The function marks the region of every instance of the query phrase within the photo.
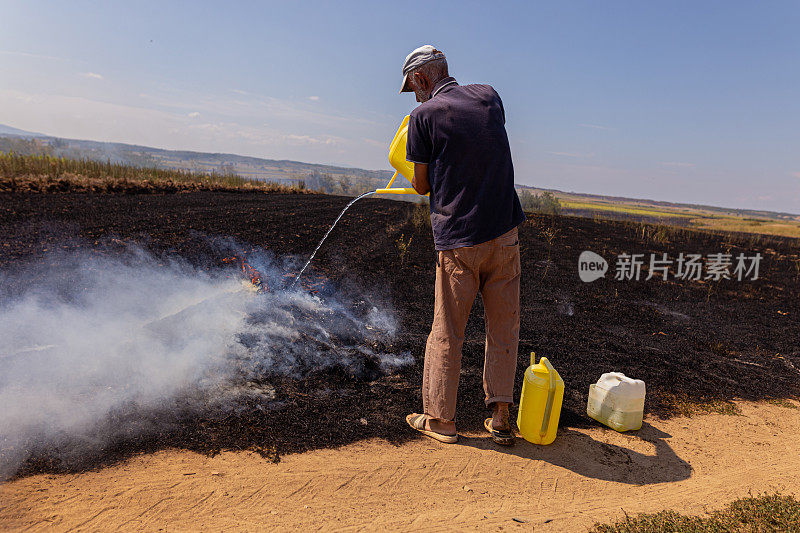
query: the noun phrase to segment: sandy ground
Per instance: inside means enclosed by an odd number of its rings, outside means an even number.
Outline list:
[[[0,485],[0,530],[240,530],[315,529],[341,531],[404,530],[501,530],[580,531],[598,521],[608,521],[632,513],[674,509],[691,514],[720,507],[740,496],[774,490],[800,494],[800,412],[795,401],[794,408],[770,404],[740,403],[742,416],[713,414],[667,420],[648,420],[641,431],[624,435],[604,428],[562,430],[554,444],[542,448],[521,441],[511,450],[497,448],[482,435],[467,435],[456,445],[443,445],[424,438],[396,447],[376,439],[338,448],[285,456],[278,465],[246,452],[227,452],[212,458],[177,449],[139,456],[100,471],[69,475],[37,475]]]

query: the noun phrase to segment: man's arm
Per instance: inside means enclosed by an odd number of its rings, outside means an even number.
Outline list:
[[[420,163],[414,163],[414,176],[412,180],[412,185],[418,194],[424,195],[430,192],[430,186],[428,178],[428,164]]]

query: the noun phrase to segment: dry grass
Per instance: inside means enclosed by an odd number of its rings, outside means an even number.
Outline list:
[[[770,495],[752,496],[736,500],[722,510],[714,512],[707,516],[686,516],[674,511],[664,511],[654,514],[643,514],[633,517],[627,516],[622,520],[610,525],[595,524],[591,531],[599,533],[644,533],[665,531],[678,533],[767,532],[800,532],[800,502],[792,496],[777,493]]]
[[[728,415],[741,415],[741,410],[738,405],[730,401],[714,398],[708,398],[703,400],[693,399],[684,394],[663,394],[662,399],[670,411],[680,416],[689,417],[700,414],[705,414],[714,413]]]
[[[766,402],[777,406],[792,409],[800,409],[797,404],[793,403],[791,400],[782,398],[776,398],[772,399],[767,399]]]
[[[621,221],[620,223],[629,229],[637,239],[644,243],[658,245],[695,241],[703,238],[720,240],[730,246],[737,246],[751,249],[784,248],[788,244],[791,249],[800,250],[800,239],[792,237],[768,234],[751,233],[734,231],[723,231],[716,229],[706,229],[692,226],[688,227],[663,224],[656,224],[645,222]],[[800,280],[800,256],[795,267]],[[599,223],[605,220],[595,218]]]
[[[785,221],[732,217],[705,217],[691,220],[692,225],[699,228],[727,232],[748,233],[774,235],[798,238],[800,237],[800,224],[793,221]]]
[[[424,200],[420,200],[415,205],[411,215],[411,221],[413,225],[418,231],[429,230],[431,226],[430,215],[430,211],[428,202]]]
[[[404,266],[406,259],[411,247],[411,243],[413,239],[413,235],[406,240],[404,234],[401,234],[399,238],[395,242],[396,247],[398,251],[398,255],[400,260],[400,264]]]
[[[114,192],[176,192],[194,190],[217,190],[226,191],[241,190],[271,192],[308,192],[302,182],[292,186],[244,178],[238,175],[212,172],[198,172],[142,167],[82,159],[78,160],[42,155],[20,155],[12,153],[0,153],[0,191],[64,192],[69,191]]]
[[[701,207],[667,207],[659,208],[631,203],[596,200],[592,201],[573,198],[568,195],[560,194],[558,199],[564,209],[589,212],[594,219],[602,219],[616,214],[632,218],[645,217],[660,219],[667,223],[671,220],[682,226],[719,233],[758,234],[800,238],[800,219],[782,219],[715,213]]]

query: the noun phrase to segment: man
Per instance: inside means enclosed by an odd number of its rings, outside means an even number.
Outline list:
[[[485,310],[486,342],[483,380],[486,406],[492,409],[492,416],[483,423],[496,443],[510,446],[514,441],[510,428],[508,407],[512,401],[519,335],[519,307],[520,260],[517,228],[525,219],[514,185],[514,176],[502,101],[490,85],[460,85],[450,76],[444,53],[426,44],[408,55],[403,66],[404,77],[401,92],[414,92],[420,105],[412,111],[408,129],[407,160],[414,163],[413,187],[420,194],[430,193],[431,220],[437,256],[434,321],[426,346],[422,389],[423,413],[408,415],[407,423],[427,436],[446,443],[456,443],[455,410],[466,322],[476,294],[481,291]]]

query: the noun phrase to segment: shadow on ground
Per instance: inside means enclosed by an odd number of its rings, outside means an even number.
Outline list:
[[[628,484],[641,485],[679,481],[690,477],[692,470],[691,466],[677,455],[665,440],[672,436],[645,422],[639,431],[627,433],[633,439],[640,439],[650,444],[654,449],[654,453],[643,453],[621,446],[601,442],[584,433],[566,428],[560,429],[557,438],[552,444],[545,446],[534,445],[518,437],[513,447],[504,447],[494,444],[490,438],[460,437],[458,442],[463,445],[538,461],[543,461],[566,469],[585,477]]]

